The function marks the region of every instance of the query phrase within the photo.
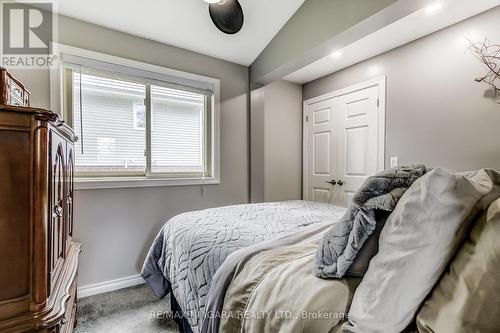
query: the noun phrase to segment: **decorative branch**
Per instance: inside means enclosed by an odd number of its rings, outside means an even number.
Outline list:
[[[500,100],[497,99],[500,95],[500,45],[493,44],[486,38],[481,42],[472,42],[466,35],[466,37],[469,42],[468,50],[472,53],[475,58],[485,65],[488,72],[483,76],[475,79],[476,82],[483,82],[489,85],[493,92],[493,99],[500,105]]]

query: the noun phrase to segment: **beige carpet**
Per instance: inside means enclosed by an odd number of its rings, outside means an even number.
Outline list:
[[[85,333],[118,332],[122,333],[135,332],[147,333],[152,332],[173,333],[177,333],[178,329],[176,323],[171,319],[170,312],[170,303],[167,296],[164,300],[157,300],[146,285],[141,285],[116,291],[84,298],[78,300],[78,308],[77,317],[78,323],[75,329],[74,333]]]

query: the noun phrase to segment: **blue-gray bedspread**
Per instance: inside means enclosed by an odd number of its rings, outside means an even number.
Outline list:
[[[181,214],[168,221],[156,237],[143,266],[142,275],[158,298],[163,298],[171,291],[195,333],[200,333],[205,314],[208,293],[215,273],[230,254],[238,250],[264,241],[281,238],[319,223],[335,223],[344,215],[345,208],[322,203],[303,201],[288,201],[274,203],[248,204],[215,208]]]

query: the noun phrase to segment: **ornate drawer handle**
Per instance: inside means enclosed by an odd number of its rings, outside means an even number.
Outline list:
[[[67,204],[72,204],[72,199],[69,195],[67,198]]]
[[[54,218],[58,217],[62,217],[63,212],[63,208],[61,206],[57,205],[55,206],[54,207],[53,216]]]

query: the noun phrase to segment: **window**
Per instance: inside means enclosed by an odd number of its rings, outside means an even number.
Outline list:
[[[215,151],[214,90],[187,84],[180,78],[178,83],[170,76],[165,76],[165,81],[148,77],[147,73],[137,72],[143,75],[131,75],[131,70],[120,71],[103,69],[107,64],[93,68],[85,64],[67,61],[63,66],[63,92],[66,120],[73,128],[79,139],[75,146],[75,159],[76,173],[80,180],[91,179],[95,181],[117,179],[124,181],[128,178],[133,180],[144,179],[197,180],[216,179],[218,175]]]

